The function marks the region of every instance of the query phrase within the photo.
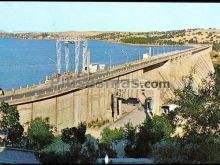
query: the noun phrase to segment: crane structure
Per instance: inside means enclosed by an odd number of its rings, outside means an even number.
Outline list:
[[[87,64],[86,66],[87,62],[87,53],[88,43],[86,40],[83,44],[83,52],[82,57],[83,55],[83,60],[82,67],[83,65],[82,70],[82,72],[86,72],[87,70]]]
[[[149,51],[149,56],[152,56],[152,51],[150,46]]]
[[[69,72],[70,71],[69,66],[69,46],[68,42],[64,42],[65,52],[65,60],[66,68],[66,72]]]
[[[61,42],[59,38],[56,42],[57,57],[57,73],[60,74],[61,74]]]
[[[86,57],[87,61],[86,62],[86,66],[87,68],[86,73],[89,73],[89,69],[90,59],[90,50],[88,49],[86,53]]]
[[[76,76],[78,73],[79,61],[80,47],[80,41],[76,40],[75,43],[75,72]]]
[[[77,76],[79,72],[79,67],[80,49],[81,45],[83,46],[82,55],[83,60],[82,67],[82,71],[83,73],[87,73],[89,72],[88,68],[90,63],[90,52],[88,49],[88,41],[85,39],[79,37],[75,38],[66,38],[62,37],[58,39],[57,39],[56,43],[57,59],[57,73],[60,74],[61,74],[61,60],[62,58],[61,43],[64,42],[65,63],[66,67],[66,72],[70,72],[70,68],[69,53],[69,45],[71,44],[75,45],[75,56],[74,67],[75,65],[74,71]]]

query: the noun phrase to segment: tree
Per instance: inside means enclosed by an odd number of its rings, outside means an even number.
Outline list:
[[[35,148],[39,149],[51,143],[54,137],[53,135],[52,128],[49,123],[49,120],[47,119],[37,118],[31,121],[29,127],[28,125],[28,130],[27,137],[32,148],[33,147],[37,147]]]
[[[220,159],[220,127],[219,129],[220,121],[220,98],[219,89],[217,85],[217,80],[220,79],[213,74],[210,74],[204,81],[203,79],[201,86],[197,89],[194,88],[192,75],[188,76],[183,79],[183,88],[175,90],[175,96],[172,100],[168,101],[175,104],[179,106],[174,110],[170,116],[170,120],[177,126],[179,126],[183,129],[183,133],[182,137],[175,136],[175,137],[161,141],[153,145],[153,156],[157,163],[219,163]]]
[[[23,134],[24,129],[23,128],[19,121],[19,114],[15,106],[10,106],[8,103],[2,102],[0,106],[0,111],[1,117],[0,124],[0,128],[6,135],[7,133],[7,137],[12,144],[18,144],[20,141]]]
[[[99,155],[98,147],[98,143],[97,142],[91,135],[87,135],[86,138],[86,140],[82,145],[80,152],[82,158],[80,163],[92,164],[96,163],[96,161]]]
[[[128,143],[133,144],[135,143],[136,137],[136,127],[133,126],[131,122],[127,122],[129,123],[125,124],[125,136],[128,142]]]
[[[41,34],[43,38],[47,37],[48,35],[49,34],[45,32]]]
[[[136,128],[132,127],[132,125],[127,123],[126,128],[127,132],[126,137],[128,141],[128,143],[125,148],[125,153],[127,157],[144,157],[148,156],[151,152],[151,146],[162,139],[165,139],[170,137],[171,133],[175,132],[174,131],[174,127],[170,124],[168,117],[164,114],[160,115],[162,116],[154,116],[152,119],[148,117],[138,128],[139,130],[140,131],[136,132]]]
[[[70,161],[73,163],[79,163],[83,158],[82,154],[80,152],[82,148],[83,143],[86,142],[87,139],[85,134],[86,132],[86,125],[85,123],[81,123],[77,126],[79,127],[66,128],[62,130],[61,140],[66,143],[70,144],[70,152],[67,154],[70,154],[72,158]]]
[[[152,150],[153,150],[152,154],[155,161],[155,163],[182,164],[185,163],[189,164],[194,163],[219,163],[220,159],[219,154],[220,156],[220,141],[219,137],[217,138],[218,137],[209,136],[205,138],[201,137],[202,136],[195,135],[194,138],[188,139],[181,138],[179,137],[175,137],[168,139],[164,139],[157,143],[152,146]]]
[[[165,139],[170,137],[171,133],[173,133],[174,130],[172,126],[169,122],[168,117],[164,114],[160,115],[162,116],[153,116],[153,118],[147,118],[143,124],[139,126],[139,131],[137,135],[137,147],[141,156],[146,156],[151,153],[151,145],[154,144],[162,139]]]
[[[194,88],[192,75],[188,76],[183,79],[184,86],[183,89],[179,89],[175,90],[175,98],[169,102],[180,106],[176,108],[173,113],[175,114],[173,119],[176,123],[180,124],[183,129],[186,135],[202,134],[207,135],[214,134],[220,136],[220,130],[219,126],[220,122],[220,101],[219,103],[220,98],[218,86],[216,85],[217,79],[216,75],[210,74],[206,79],[202,80],[201,86],[196,90]]]
[[[9,107],[9,104],[4,102],[2,102],[0,106],[0,115],[1,113],[0,127],[1,131],[5,133],[6,134],[8,130],[6,129],[8,128],[7,115]]]
[[[213,43],[212,49],[216,51],[220,52],[220,43]]]
[[[62,135],[61,137],[62,141],[71,145],[75,143],[78,143],[83,144],[85,142],[86,138],[85,134],[86,132],[86,125],[85,123],[81,123],[77,126],[79,127],[66,128],[62,130]]]
[[[125,153],[125,156],[128,157],[135,157],[139,155],[136,149],[138,148],[136,146],[137,140],[136,127],[133,127],[132,122],[131,124],[130,122],[126,124],[125,127],[125,135],[127,142],[127,143],[124,149]]]
[[[118,128],[112,129],[111,129],[107,127],[103,129],[101,133],[101,137],[100,142],[110,144],[114,142],[116,142],[120,140],[124,137],[124,133],[125,133],[123,129],[124,128],[116,129]]]
[[[100,142],[98,143],[99,151],[99,156],[103,158],[107,155],[106,154],[110,157],[112,158],[117,157],[117,153],[116,152],[112,147],[112,142],[111,144],[107,143]]]

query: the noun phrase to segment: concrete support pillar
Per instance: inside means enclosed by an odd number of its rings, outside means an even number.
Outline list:
[[[123,112],[122,111],[122,99],[119,99],[118,97],[117,101],[117,105],[118,117],[120,117],[121,116]]]
[[[73,97],[74,99],[74,106],[73,104],[74,110],[74,125],[77,126],[80,121],[79,114],[79,112],[80,108],[79,110],[80,106],[79,108],[80,102],[77,95],[76,94],[75,92]]]

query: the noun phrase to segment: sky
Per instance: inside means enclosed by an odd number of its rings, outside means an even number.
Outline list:
[[[220,28],[220,3],[163,3],[155,2],[157,3],[143,2],[95,2],[0,2],[0,31],[13,32],[50,32],[73,31],[123,31],[138,32],[157,31],[176,30],[192,28]]]

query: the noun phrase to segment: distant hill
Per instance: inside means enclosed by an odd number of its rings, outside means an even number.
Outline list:
[[[28,39],[56,39],[60,37],[72,37],[83,36],[89,39],[101,40],[106,41],[113,42],[117,42],[131,44],[159,45],[176,45],[199,44],[213,44],[213,51],[211,55],[214,63],[220,64],[220,29],[212,28],[207,29],[201,28],[196,28],[194,29],[186,29],[178,30],[162,31],[140,32],[127,32],[107,31],[109,32],[101,31],[77,31],[55,32],[15,32],[11,33],[0,31],[0,37],[10,37]]]
[[[144,32],[108,32],[96,35],[91,37],[93,39],[105,40],[110,41],[121,42],[134,43],[136,42],[131,40],[128,42],[129,39],[134,39],[138,40],[139,37],[139,39],[146,38],[153,43],[163,44],[163,43],[167,44],[167,41],[171,41],[168,43],[179,44],[187,44],[208,43],[215,43],[213,42],[219,43],[220,41],[220,29],[211,28],[209,29],[186,29],[180,30],[164,31]],[[147,45],[147,40],[146,43]]]
[[[79,32],[72,31],[68,32],[10,32],[12,33],[4,32],[0,32],[0,37],[2,38],[9,37],[13,37],[25,39],[56,39],[60,37],[74,37],[72,38],[79,36],[84,36],[86,37],[100,34],[101,32],[90,31],[86,32]]]
[[[215,43],[220,44],[220,29],[211,28],[207,29],[197,28],[195,29],[187,29],[179,30],[163,31],[141,32],[121,32],[113,31],[109,32],[95,31],[78,31],[56,32],[25,32],[27,33],[22,32],[10,33],[0,32],[0,37],[12,37],[28,39],[56,39],[60,37],[70,37],[83,36],[89,38],[87,39],[92,39],[108,41],[115,42],[121,42],[135,44],[145,44],[168,45],[172,45],[195,44],[199,44],[206,43],[213,44]],[[218,48],[218,46],[215,47]],[[220,46],[219,49],[220,52]]]

